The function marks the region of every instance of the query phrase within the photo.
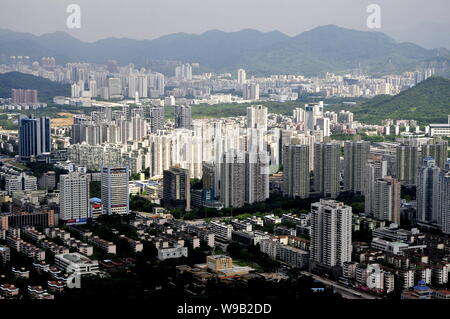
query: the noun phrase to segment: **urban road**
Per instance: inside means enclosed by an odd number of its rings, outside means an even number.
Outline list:
[[[381,297],[375,296],[371,294],[369,294],[359,290],[344,286],[337,282],[331,280],[327,278],[323,277],[304,271],[302,273],[306,275],[310,276],[315,280],[321,282],[326,285],[334,287],[334,291],[340,293],[344,298],[349,299],[381,299]]]

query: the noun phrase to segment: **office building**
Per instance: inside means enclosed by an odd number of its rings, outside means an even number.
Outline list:
[[[177,167],[173,167],[168,170],[164,170],[163,175],[163,192],[164,206],[170,208],[181,208],[189,211],[191,202],[190,181],[190,175],[188,170],[181,168]]]
[[[48,117],[34,118],[21,117],[19,120],[19,156],[21,161],[30,161],[34,157],[45,154],[49,154],[51,150],[51,135],[50,120]]]
[[[112,215],[113,214],[129,214],[129,172],[128,167],[102,167],[101,172],[101,188],[102,210],[102,214]]]

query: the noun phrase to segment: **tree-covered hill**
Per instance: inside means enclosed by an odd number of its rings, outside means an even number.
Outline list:
[[[0,74],[0,98],[11,98],[11,88],[22,89],[38,89],[38,98],[40,102],[51,102],[54,96],[70,96],[70,86],[67,84],[63,84],[56,82],[54,82],[44,78],[22,73],[16,72],[10,72],[8,73]]]
[[[409,89],[395,96],[390,96],[384,95],[378,96],[362,104],[351,109],[354,113],[356,119],[364,122],[380,124],[383,119],[414,119],[423,124],[434,123],[446,123],[448,115],[450,114],[450,80],[439,77],[432,77]]]

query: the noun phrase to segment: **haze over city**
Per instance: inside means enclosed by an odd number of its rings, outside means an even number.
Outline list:
[[[445,37],[450,31],[448,16],[450,9],[450,2],[445,0],[400,0],[396,1],[384,0],[325,0],[321,1],[305,0],[240,0],[218,1],[190,0],[130,0],[125,3],[119,0],[78,1],[68,0],[53,1],[49,0],[32,1],[26,0],[3,0],[0,4],[0,27],[23,32],[30,32],[37,35],[59,31],[65,31],[83,41],[93,41],[110,37],[124,37],[136,39],[152,39],[172,33],[184,32],[197,34],[214,29],[230,32],[249,28],[267,32],[277,30],[292,36],[321,25],[334,24],[344,27],[361,30],[368,30],[366,23],[367,16],[366,9],[369,4],[375,3],[381,7],[382,21],[382,28],[375,30],[391,34],[401,41],[411,41],[422,42],[424,46],[437,47],[440,41],[448,41]],[[73,3],[78,4],[82,11],[82,26],[79,30],[66,28],[67,6]]]

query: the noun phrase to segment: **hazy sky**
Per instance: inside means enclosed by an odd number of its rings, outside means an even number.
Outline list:
[[[58,31],[65,31],[82,40],[91,41],[113,36],[140,39],[150,39],[176,32],[201,33],[208,30],[215,29],[226,31],[236,31],[246,28],[257,29],[263,31],[279,30],[291,36],[320,25],[331,24],[357,29],[367,29],[366,24],[367,15],[366,9],[369,4],[375,3],[381,6],[382,27],[379,31],[412,29],[422,23],[433,23],[450,25],[450,0],[0,0],[0,28],[40,34]],[[67,29],[66,24],[67,15],[66,7],[73,2],[81,7],[81,29]]]

